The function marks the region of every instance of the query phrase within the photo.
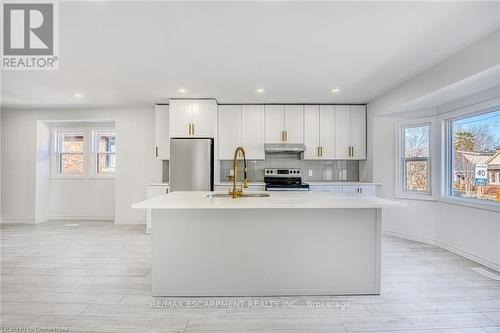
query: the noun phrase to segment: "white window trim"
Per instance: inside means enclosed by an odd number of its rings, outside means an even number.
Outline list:
[[[441,129],[442,133],[441,138],[442,145],[441,154],[441,176],[440,193],[438,200],[442,202],[498,212],[500,212],[500,202],[485,200],[471,198],[457,197],[451,195],[451,190],[452,164],[451,157],[452,149],[451,134],[450,130],[452,121],[463,118],[477,115],[493,111],[500,110],[500,97],[492,100],[457,109],[442,115],[439,118],[442,124]]]
[[[111,180],[115,178],[115,173],[99,174],[97,171],[96,155],[94,152],[95,140],[94,133],[101,131],[110,131],[114,132],[117,130],[107,127],[70,127],[59,126],[51,128],[51,147],[50,151],[51,179],[60,180],[79,180],[96,179]],[[63,174],[59,173],[58,157],[56,155],[58,154],[57,149],[58,132],[83,132],[84,136],[84,171],[82,175],[70,174]]]
[[[395,197],[401,199],[424,200],[430,201],[435,200],[434,189],[436,171],[435,168],[436,165],[435,160],[435,145],[434,134],[435,128],[433,120],[430,118],[422,118],[418,119],[399,121],[395,123],[395,131],[396,135],[395,142],[395,191]],[[428,170],[428,191],[411,191],[405,190],[404,153],[404,129],[411,127],[418,127],[421,126],[429,126],[429,157],[427,158],[429,166]]]

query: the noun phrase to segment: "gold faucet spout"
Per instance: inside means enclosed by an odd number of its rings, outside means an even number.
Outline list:
[[[232,198],[236,198],[240,197],[243,193],[243,189],[248,187],[247,171],[246,160],[246,156],[245,151],[243,147],[239,146],[235,150],[233,162],[233,176],[229,176],[233,183],[232,191],[231,189],[228,194],[232,195]],[[244,164],[244,177],[240,188],[237,187],[238,159],[238,154],[241,154],[243,158]]]

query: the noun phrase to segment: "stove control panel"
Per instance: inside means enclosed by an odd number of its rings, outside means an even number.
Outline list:
[[[266,169],[268,168],[264,169],[264,176],[267,177],[291,177],[296,178],[301,177],[301,169]]]

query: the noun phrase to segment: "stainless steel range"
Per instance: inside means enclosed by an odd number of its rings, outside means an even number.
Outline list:
[[[264,169],[264,175],[265,187],[266,191],[309,191],[309,184],[303,183],[302,178],[301,169]]]

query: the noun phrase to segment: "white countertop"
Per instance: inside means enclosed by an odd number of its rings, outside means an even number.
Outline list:
[[[303,182],[312,186],[361,186],[366,185],[381,186],[384,184],[378,183],[367,182],[351,181],[305,181]],[[251,186],[265,186],[265,182],[249,182],[248,185]],[[223,186],[232,185],[232,182],[220,182],[215,184],[215,186]]]
[[[356,196],[343,193],[321,192],[271,192],[269,197],[254,198],[248,197],[233,199],[229,197],[225,198],[207,198],[205,195],[211,192],[199,191],[178,191],[136,203],[131,206],[135,209],[307,209],[342,208],[376,208],[405,207],[406,203],[375,197],[368,197]],[[227,192],[215,192],[224,194]]]
[[[149,182],[151,183],[146,183],[146,186],[169,186],[169,182]]]

